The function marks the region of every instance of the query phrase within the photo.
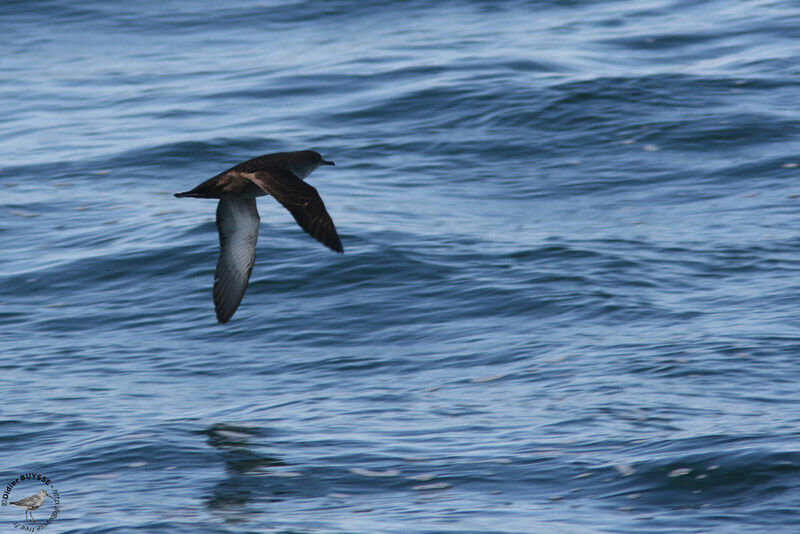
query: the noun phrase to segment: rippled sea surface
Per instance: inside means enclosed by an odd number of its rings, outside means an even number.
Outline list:
[[[61,512],[46,532],[239,533],[797,532],[800,517],[800,6],[782,1],[520,1],[115,2],[54,0],[0,3],[0,167],[0,446],[0,486],[26,472],[45,474],[61,494]],[[308,148],[336,161],[307,178],[321,193],[341,235],[346,254],[337,256],[306,235],[271,197],[258,199],[262,222],[251,284],[231,323],[217,325],[210,291],[218,249],[214,201],[172,197],[240,161],[269,152]],[[0,522],[11,531],[25,512],[3,505]],[[49,500],[35,513],[40,523],[54,508]]]

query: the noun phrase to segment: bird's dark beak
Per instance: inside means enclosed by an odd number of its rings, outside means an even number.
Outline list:
[[[336,164],[332,161],[321,160],[321,165],[329,165],[333,166]]]

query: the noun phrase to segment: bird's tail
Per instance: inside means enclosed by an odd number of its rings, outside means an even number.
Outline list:
[[[191,190],[174,194],[177,197],[210,198],[221,198],[218,189],[217,191],[216,177],[202,183]]]

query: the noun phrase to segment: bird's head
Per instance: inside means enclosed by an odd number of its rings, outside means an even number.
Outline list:
[[[44,496],[51,498],[52,499],[54,498],[46,492],[47,491],[43,489],[38,492],[39,496],[45,497]]]
[[[324,160],[318,152],[311,150],[296,152],[294,157],[291,163],[295,174],[302,179],[322,165],[336,165],[333,161]]]

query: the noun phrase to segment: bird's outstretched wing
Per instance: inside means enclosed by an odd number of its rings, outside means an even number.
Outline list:
[[[220,242],[220,253],[215,273],[213,295],[217,319],[222,324],[226,323],[232,316],[238,307],[245,292],[254,263],[260,218],[257,211],[255,198],[235,199],[223,198],[218,205],[216,219]]]
[[[331,249],[337,252],[343,252],[343,248],[333,222],[327,211],[323,202],[316,189],[288,171],[275,171],[269,170],[243,174],[290,211],[297,223],[310,235]]]

